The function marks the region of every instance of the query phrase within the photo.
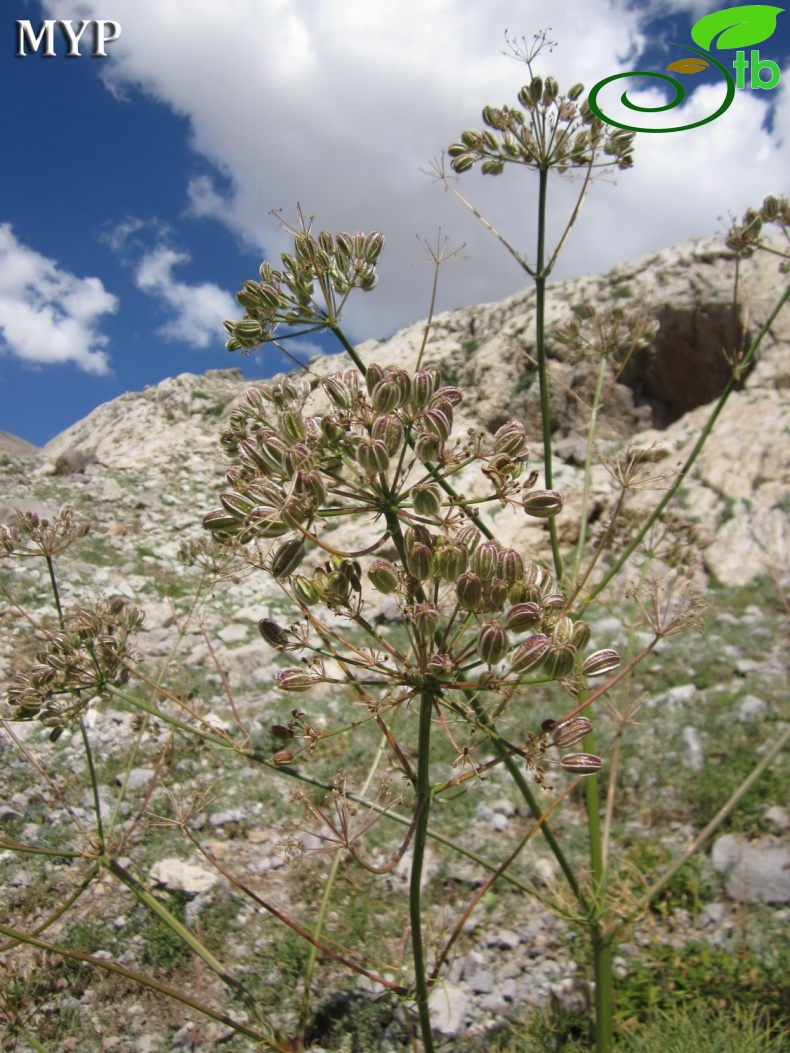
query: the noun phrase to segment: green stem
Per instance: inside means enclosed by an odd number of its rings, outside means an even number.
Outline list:
[[[64,626],[63,612],[60,601],[59,592],[54,571],[54,565],[51,556],[47,553],[46,560],[56,608],[58,613],[61,630]]]
[[[587,905],[572,868],[548,823],[542,820],[540,828],[577,901],[584,910]],[[526,802],[533,816],[537,821],[541,820],[543,814],[539,804],[516,759],[511,756],[505,756],[504,763],[510,775]],[[479,701],[475,697],[471,702],[478,721],[485,729],[497,751],[505,754],[509,752],[507,744],[500,738]]]
[[[579,576],[584,547],[586,540],[589,502],[592,478],[592,455],[598,416],[601,408],[601,394],[606,374],[607,356],[603,355],[601,359],[591,411],[587,434],[582,505],[579,521],[580,526],[578,541],[573,563],[572,580],[572,588]]]
[[[596,1035],[596,1053],[611,1053],[613,1039],[614,978],[613,973],[613,948],[614,926],[605,915],[605,908],[600,906],[602,913],[591,922],[596,991],[595,1031]],[[600,797],[598,775],[593,775],[585,780],[585,790],[590,854],[595,900],[599,905],[604,903],[603,893],[606,879],[606,868],[600,818]],[[595,737],[592,732],[583,739],[584,752],[595,753]],[[589,717],[589,709],[584,709],[581,715]]]
[[[109,683],[104,690],[125,701],[135,708],[143,710],[156,718],[191,735],[197,736],[213,744],[238,753],[244,753],[244,748],[239,746],[228,738],[224,738],[206,731],[199,727],[189,725],[165,713],[158,708],[147,703],[116,687]]]
[[[426,690],[421,694],[418,740],[416,795],[417,823],[415,833],[409,895],[411,934],[415,973],[417,1004],[424,1049],[424,1053],[434,1053],[428,1001],[429,997],[426,966],[423,946],[421,885],[430,808],[430,741],[434,696],[430,690]]]
[[[611,1053],[613,1046],[614,1003],[613,994],[614,987],[613,964],[613,932],[603,932],[601,926],[597,925],[593,932],[592,942],[595,967],[595,998],[596,1008],[595,1017],[596,1053]]]
[[[553,489],[553,469],[549,389],[546,348],[545,343],[545,309],[546,283],[550,268],[544,266],[546,225],[546,205],[548,178],[548,169],[542,167],[539,171],[539,191],[537,257],[535,271],[536,301],[536,341],[542,421],[545,483],[547,489]],[[560,552],[556,524],[554,518],[550,518],[548,522],[555,572],[558,581],[562,581],[562,558]]]
[[[36,1053],[49,1053],[46,1049],[31,1033],[26,1031],[25,1036],[25,1040]]]
[[[90,744],[82,717],[80,715],[79,722],[80,730],[86,755],[93,794],[97,826],[97,832],[100,852],[104,852],[104,836],[100,800],[97,781]]]
[[[98,861],[132,892],[136,898],[158,916],[163,923],[201,958],[215,974],[235,992],[256,1017],[260,1016],[259,1006],[253,997],[244,986],[197,938],[186,926],[179,921],[126,870],[116,860],[104,857]]]

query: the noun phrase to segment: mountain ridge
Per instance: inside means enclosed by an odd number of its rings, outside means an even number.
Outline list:
[[[633,357],[620,377],[610,368],[610,398],[599,416],[599,438],[613,447],[631,441],[643,447],[659,442],[667,465],[681,462],[730,374],[723,353],[740,324],[753,339],[783,290],[774,261],[761,253],[740,263],[744,306],[738,318],[732,314],[733,255],[719,241],[700,239],[655,252],[602,274],[550,284],[546,318],[552,387],[551,413],[559,480],[566,488],[566,541],[573,543],[573,514],[580,510],[580,465],[584,455],[587,414],[580,402],[591,394],[599,362],[574,356],[554,337],[554,328],[591,306],[598,310],[644,311],[659,324],[651,346]],[[790,564],[788,436],[790,432],[790,311],[785,311],[769,327],[756,364],[739,391],[734,392],[680,499],[685,514],[703,524],[711,539],[705,554],[705,569],[717,579],[741,585],[773,567]],[[108,473],[185,470],[219,488],[226,468],[218,442],[218,427],[244,392],[254,385],[234,366],[197,375],[185,373],[105,403],[43,446],[5,455],[6,463],[18,465],[11,501],[25,499],[23,479],[36,480],[36,489],[52,474],[76,479],[83,471],[98,481]],[[440,367],[444,383],[457,384],[466,395],[457,415],[457,426],[495,429],[515,416],[525,423],[534,461],[541,462],[539,392],[523,366],[534,356],[534,290],[527,288],[501,301],[445,312],[432,319],[421,364]],[[427,326],[424,321],[408,325],[387,340],[361,342],[357,350],[364,361],[414,369]],[[353,364],[344,353],[310,359],[311,412],[321,412],[325,397],[319,379]],[[599,517],[614,496],[612,481],[600,463],[593,470],[592,514]],[[543,543],[543,533],[533,527],[530,543]],[[205,512],[216,504],[215,496],[207,492]]]

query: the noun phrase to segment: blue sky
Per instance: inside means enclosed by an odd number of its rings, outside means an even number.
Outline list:
[[[398,6],[364,0],[25,0],[6,0],[0,20],[0,108],[5,145],[0,184],[0,428],[41,445],[104,401],[179,373],[240,366],[250,378],[269,376],[286,365],[274,347],[245,359],[224,350],[223,318],[241,316],[233,294],[266,257],[274,260],[288,244],[270,210],[294,220],[298,201],[320,230],[382,230],[387,238],[376,291],[356,296],[346,320],[352,339],[382,338],[427,313],[431,275],[421,237],[435,243],[439,232],[467,258],[442,270],[439,309],[498,299],[521,288],[522,276],[499,245],[422,170],[465,128],[479,126],[482,105],[512,103],[526,69],[503,54],[506,33],[528,37],[549,26],[557,47],[537,63],[566,89],[577,80],[590,86],[614,72],[659,69],[684,54],[669,42],[690,43],[690,27],[700,16],[733,4],[553,0],[403,0]],[[723,229],[727,214],[761,202],[766,193],[790,193],[790,18],[788,11],[759,51],[789,72],[772,91],[743,90],[720,119],[690,132],[638,136],[634,169],[594,185],[557,269],[557,278],[592,273],[689,237],[712,235]],[[55,57],[15,57],[18,19],[38,26],[43,18],[116,20],[123,30],[104,58],[92,58],[89,40],[69,59],[64,37],[55,31]],[[460,188],[527,253],[534,234],[530,176],[469,179]],[[704,75],[686,78],[687,112],[700,116],[716,107],[723,89]],[[575,184],[560,179],[550,187],[550,208],[557,225],[572,205]],[[299,350],[306,355],[330,348],[313,335]]]

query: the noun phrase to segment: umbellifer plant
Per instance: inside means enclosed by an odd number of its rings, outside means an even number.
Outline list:
[[[40,554],[49,566],[58,624],[39,628],[39,649],[31,665],[12,679],[7,701],[11,720],[39,720],[55,741],[66,726],[79,727],[94,795],[94,828],[78,823],[76,846],[34,850],[3,838],[7,850],[86,861],[84,880],[74,896],[31,930],[2,922],[7,948],[17,941],[118,972],[228,1024],[265,1049],[302,1049],[317,953],[322,953],[413,1003],[425,1053],[435,1048],[428,1002],[468,916],[499,878],[529,894],[542,895],[509,872],[528,841],[539,832],[556,856],[565,889],[541,898],[581,926],[591,938],[596,980],[596,1047],[607,1053],[613,1044],[613,945],[624,924],[637,916],[716,827],[712,823],[649,891],[622,901],[622,878],[608,860],[609,826],[621,736],[634,715],[633,703],[618,708],[603,828],[601,822],[593,722],[596,704],[623,681],[660,640],[697,621],[699,603],[649,581],[645,541],[662,531],[677,548],[677,528],[664,513],[789,291],[749,348],[735,332],[730,361],[732,376],[690,456],[649,517],[627,519],[627,496],[649,477],[650,463],[632,449],[609,466],[620,487],[608,520],[591,546],[587,533],[587,511],[596,422],[612,378],[653,333],[643,314],[588,308],[556,336],[599,361],[591,403],[583,512],[573,549],[563,553],[555,522],[564,500],[553,484],[545,314],[546,282],[597,165],[631,166],[632,135],[609,131],[580,100],[581,84],[562,96],[554,79],[532,75],[536,51],[516,47],[532,78],[519,94],[519,108],[483,109],[484,131],[466,131],[448,151],[457,174],[479,163],[493,176],[511,162],[535,169],[538,180],[538,243],[533,263],[506,247],[536,282],[537,360],[542,412],[543,463],[531,470],[524,422],[513,418],[494,433],[453,427],[464,393],[424,363],[429,331],[410,369],[363,361],[340,327],[341,308],[355,289],[373,290],[383,235],[315,233],[301,215],[279,270],[268,263],[237,293],[245,317],[227,324],[229,350],[247,353],[266,342],[322,329],[333,332],[352,364],[323,379],[306,372],[252,387],[225,422],[219,441],[229,462],[226,486],[202,520],[206,535],[181,545],[180,560],[219,578],[241,566],[269,575],[290,607],[291,618],[260,620],[260,636],[287,661],[273,681],[295,703],[288,722],[271,724],[275,751],[255,746],[234,706],[236,732],[219,730],[196,707],[145,672],[129,642],[142,614],[117,596],[64,611],[58,594],[53,557],[89,529],[66,507],[51,524],[29,513],[0,529],[0,549],[6,556]],[[200,843],[190,823],[200,802],[173,801],[171,822],[252,902],[273,914],[311,945],[302,1013],[290,1034],[260,1008],[243,981],[121,863],[135,829],[115,833],[117,812],[103,817],[85,712],[94,699],[111,694],[139,709],[138,733],[150,718],[321,791],[321,798],[300,797],[336,854],[315,925],[307,927],[247,885]],[[42,938],[85,888],[101,874],[119,881],[227,984],[249,1013],[246,1024],[155,978]],[[387,874],[409,858],[408,926],[412,964],[395,978],[380,974],[357,954],[334,947],[324,927],[341,859],[372,874]],[[496,768],[505,770],[535,821],[496,863],[443,835],[433,820],[437,810]],[[430,839],[482,866],[489,874],[441,941],[426,942],[424,868]],[[636,562],[642,584],[633,599],[649,641],[622,661],[617,651],[596,646],[585,612],[628,561]],[[356,793],[342,771],[332,783],[311,776],[307,762],[366,723],[377,726],[381,742]],[[551,814],[585,779],[590,862],[573,863],[552,829]],[[548,174],[573,168],[584,173],[579,199],[557,247],[545,246]],[[510,507],[549,526],[551,555],[522,551],[496,537],[485,511]],[[729,233],[736,261],[758,248],[761,222],[790,223],[788,201],[772,198]],[[367,858],[362,836],[379,820],[401,825],[404,834],[388,860]],[[403,787],[386,802],[369,790],[383,758]],[[554,709],[530,726],[524,718],[549,687]],[[374,614],[386,603],[399,632],[384,632]],[[756,779],[786,742],[786,734],[761,761],[750,779]],[[452,762],[437,761],[436,736],[450,742]],[[342,540],[346,522],[365,543],[349,548]],[[133,694],[128,682],[135,677],[151,690]],[[615,551],[605,574],[599,571],[600,556]],[[337,727],[322,722],[329,712],[342,713]],[[28,749],[6,724],[19,749]]]

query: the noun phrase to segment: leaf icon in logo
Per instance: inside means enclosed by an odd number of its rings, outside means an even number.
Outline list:
[[[708,62],[700,58],[686,58],[677,60],[666,67],[667,70],[683,74],[693,74],[701,72],[703,69],[709,66]]]
[[[734,7],[710,13],[696,22],[691,30],[691,36],[695,43],[706,50],[711,50],[714,38],[718,37],[716,49],[734,49],[746,47],[763,42],[775,32],[777,15],[785,9],[767,5],[757,4]]]

